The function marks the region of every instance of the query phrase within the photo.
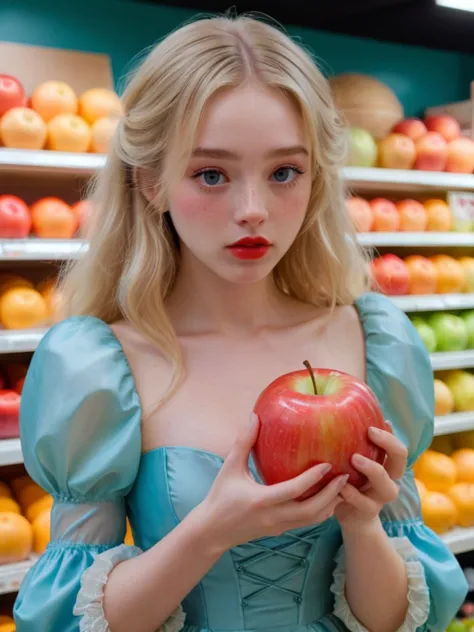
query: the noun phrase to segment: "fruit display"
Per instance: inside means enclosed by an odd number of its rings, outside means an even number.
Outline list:
[[[47,239],[72,239],[80,233],[90,215],[92,207],[90,201],[84,200],[77,202],[71,206],[57,196],[48,196],[39,199],[29,206],[18,196],[5,194],[0,196],[0,239],[22,239],[30,236]]]
[[[19,414],[22,389],[27,370],[27,364],[16,363],[8,366],[6,372],[0,372],[0,440],[16,438],[20,436],[19,429]]]
[[[23,87],[17,78],[6,75],[0,75],[0,144],[8,148],[35,150],[47,149],[52,151],[106,153],[122,112],[122,104],[117,94],[111,90],[103,88],[92,88],[79,95],[65,82],[52,80],[44,82],[35,87],[28,100]]]
[[[32,281],[21,275],[7,272],[0,273],[0,325],[5,329],[19,330],[41,327],[57,322],[59,318],[61,301],[59,292],[55,286],[55,280],[49,279],[34,285]]]
[[[349,133],[349,151],[346,166],[373,167],[399,169],[472,174],[474,170],[474,140],[461,135],[460,125],[454,118],[448,115],[427,116],[424,121],[416,118],[398,120],[391,129],[381,137],[371,130],[370,121],[363,125],[351,125]]]
[[[440,374],[435,374],[434,382],[435,404],[435,416],[441,416],[455,412],[474,412],[474,375],[471,371],[465,370],[457,369],[444,372]]]
[[[259,433],[253,450],[255,463],[263,480],[268,484],[278,483],[289,479],[320,463],[328,463],[333,467],[318,483],[305,492],[304,498],[310,497],[336,476],[348,475],[350,484],[359,487],[366,483],[366,478],[351,465],[352,454],[357,453],[382,464],[386,453],[369,440],[369,427],[386,428],[385,420],[378,400],[369,387],[355,376],[327,369],[314,369],[305,361],[305,369],[293,371],[279,377],[263,390],[255,403],[254,410],[260,421]],[[348,431],[352,435],[348,441]]]
[[[351,196],[346,199],[346,208],[357,232],[367,233],[374,232],[474,232],[474,212],[466,213],[459,209],[458,199],[450,195],[449,199],[451,203],[445,200],[437,198],[431,198],[423,200],[409,199],[395,200],[379,197],[369,200],[359,196]],[[462,194],[464,198],[467,194]]]
[[[443,311],[437,312],[417,313],[409,316],[429,353],[438,352],[445,352],[462,351],[468,349],[474,349],[474,310],[465,310],[457,312]]]
[[[373,258],[370,265],[374,289],[387,295],[423,295],[469,293],[473,292],[474,280],[474,257],[466,257],[456,258],[451,256],[440,254],[427,257],[420,255],[410,255],[404,258],[391,253],[387,253]]]

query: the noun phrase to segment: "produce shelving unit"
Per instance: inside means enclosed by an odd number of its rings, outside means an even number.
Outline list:
[[[0,148],[0,186],[16,181],[25,186],[47,182],[52,192],[56,186],[62,191],[72,188],[77,192],[88,179],[105,165],[105,157],[92,154],[71,154],[49,151],[28,151]],[[342,175],[350,191],[356,194],[410,195],[451,191],[474,191],[474,176],[455,174],[358,168],[345,168]],[[23,240],[0,240],[0,262],[7,270],[9,264],[39,265],[45,262],[54,262],[80,258],[88,247],[87,242],[80,240],[55,240],[27,239]],[[362,246],[370,248],[451,249],[474,249],[474,233],[398,233],[360,233],[357,238]],[[408,313],[443,310],[474,309],[474,295],[463,294],[390,297],[398,307]],[[23,331],[0,330],[0,354],[30,353],[34,351],[47,329]],[[15,564],[0,566],[0,594],[16,592],[34,559]],[[453,414],[435,418],[435,434],[440,435],[474,429],[474,412]],[[431,354],[432,369],[474,368],[474,350],[460,352]],[[442,537],[455,554],[474,549],[474,529],[455,529]],[[23,459],[19,439],[0,441],[0,467],[22,464]]]

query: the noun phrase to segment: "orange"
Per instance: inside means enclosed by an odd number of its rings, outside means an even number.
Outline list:
[[[33,532],[32,527],[26,518],[18,514],[10,512],[0,513],[0,564],[12,563],[23,560],[31,554],[33,542]]]
[[[462,267],[464,272],[464,285],[463,289],[465,293],[470,293],[474,292],[474,257],[465,256],[460,258],[458,260]]]
[[[0,481],[0,498],[12,498],[12,492],[9,486],[5,483],[6,482]]]
[[[442,381],[438,379],[434,379],[435,408],[435,415],[440,416],[452,413],[454,409],[454,398],[448,386]]]
[[[437,283],[437,270],[435,265],[427,258],[421,255],[410,255],[404,259],[406,265],[407,265],[410,276],[410,281],[409,294],[416,295],[435,294]]]
[[[424,483],[418,479],[415,478],[415,484],[417,488],[418,494],[420,498],[421,499],[428,491]]]
[[[116,93],[111,90],[104,88],[94,88],[86,91],[80,96],[79,103],[79,114],[91,125],[103,117],[118,116],[122,115],[123,111],[121,100]]]
[[[428,221],[426,230],[430,231],[447,232],[451,231],[452,227],[452,218],[451,211],[448,204],[444,200],[438,199],[430,199],[423,202],[423,204],[427,212]]]
[[[49,494],[42,497],[35,501],[27,507],[25,514],[28,520],[33,523],[38,516],[45,511],[50,511],[53,505],[53,498]]]
[[[17,477],[10,480],[10,485],[14,492],[17,497],[26,486],[34,482],[28,475],[22,475],[24,476]],[[23,365],[9,365],[8,369],[12,369],[15,373],[15,377],[20,377],[20,367]],[[9,379],[12,380],[13,374],[9,372]]]
[[[47,322],[48,311],[45,299],[34,289],[27,287],[17,287],[7,291],[0,296],[0,323],[7,329],[29,329],[42,326]]]
[[[76,93],[66,82],[50,80],[42,83],[36,87],[31,96],[31,103],[32,107],[42,118],[46,123],[56,115],[65,113],[72,114],[76,114],[78,110],[78,99]]]
[[[18,492],[17,496],[20,503],[22,507],[26,509],[34,503],[42,498],[47,495],[47,492],[34,482],[31,482],[26,485]]]
[[[11,623],[13,623],[13,618],[7,615],[0,615],[0,624]],[[1,632],[1,627],[0,630]]]
[[[33,537],[33,551],[37,554],[41,554],[45,551],[50,540],[50,510],[45,510],[40,513],[32,523]]]
[[[47,134],[47,128],[45,123],[39,115],[34,110],[23,107],[19,107],[11,109],[4,114],[0,121],[0,140],[5,147],[23,149],[34,149],[38,150],[43,148],[46,142]]]
[[[24,277],[20,275],[11,273],[5,273],[0,275],[0,294],[10,289],[17,287],[33,287],[33,283]]]
[[[451,455],[456,465],[457,469],[457,482],[474,483],[474,449],[465,448],[456,451]]]
[[[53,278],[52,279],[48,279],[39,283],[37,287],[38,290],[42,295],[46,302],[48,310],[48,320],[53,323],[58,322],[61,312],[61,295],[59,290],[57,287],[57,280]]]
[[[16,632],[16,626],[14,622],[10,622],[6,622],[2,624],[0,624],[0,632]]]
[[[428,491],[421,499],[421,507],[423,520],[427,527],[431,528],[436,534],[441,534],[451,529],[456,525],[457,513],[456,505],[450,497],[443,493],[432,491]]]
[[[465,282],[465,277],[462,265],[454,258],[448,255],[438,254],[429,258],[435,264],[437,271],[437,285],[436,289],[437,293],[455,293],[462,292]]]
[[[48,149],[65,152],[87,152],[91,141],[91,131],[89,126],[84,119],[75,114],[58,114],[49,121],[48,126],[48,138],[47,145]]]
[[[33,230],[37,237],[55,239],[69,239],[73,237],[76,231],[77,225],[77,220],[70,206],[62,200],[56,197],[45,197],[36,201],[31,207]]]
[[[98,119],[93,123],[91,131],[91,146],[90,148],[92,152],[100,154],[107,154],[109,150],[111,141],[117,127],[119,121],[118,117],[107,116]]]
[[[456,481],[457,471],[456,465],[452,459],[446,455],[432,450],[426,450],[416,462],[413,469],[415,477],[421,480],[430,491],[446,492]]]
[[[4,497],[0,497],[0,513],[9,512],[20,514],[22,513],[19,505],[16,501],[11,498]]]
[[[457,514],[457,518],[456,523],[462,527],[469,527],[474,526],[474,484],[470,483],[457,483],[449,489],[448,494],[449,496],[456,506]]]
[[[135,545],[134,544],[133,536],[130,523],[129,522],[127,518],[126,534],[124,540],[124,544],[131,546]]]

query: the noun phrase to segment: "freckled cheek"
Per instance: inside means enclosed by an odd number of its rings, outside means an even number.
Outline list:
[[[225,206],[222,201],[217,199],[217,196],[204,193],[194,190],[190,187],[183,187],[180,191],[176,191],[172,196],[170,201],[170,205],[172,216],[178,221],[181,219],[186,222],[192,222],[197,224],[208,223],[215,223],[218,218],[225,220],[227,216]]]
[[[303,221],[308,209],[310,194],[304,191],[299,192],[295,191],[286,196],[282,199],[279,199],[278,203],[274,209],[274,217],[277,216],[280,221],[292,223],[296,221]]]

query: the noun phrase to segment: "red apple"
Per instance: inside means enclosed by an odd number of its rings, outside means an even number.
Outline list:
[[[436,132],[442,135],[444,139],[448,142],[457,138],[461,135],[461,131],[460,126],[456,119],[448,115],[431,115],[425,118],[425,124],[428,130],[429,131]]]
[[[370,426],[388,430],[381,407],[375,395],[366,384],[354,376],[338,371],[327,369],[313,369],[305,362],[307,368],[282,375],[275,380],[260,394],[253,411],[260,419],[260,430],[253,450],[254,462],[263,481],[270,485],[288,480],[321,463],[331,463],[332,469],[326,476],[303,495],[301,499],[309,497],[317,492],[336,476],[348,474],[350,483],[360,489],[367,479],[351,466],[351,458],[355,452],[382,464],[386,453],[369,440],[368,431]]]
[[[436,132],[429,132],[415,142],[417,156],[414,169],[430,171],[444,171],[446,165],[448,154],[448,146],[446,141],[442,135]]]
[[[397,123],[392,130],[393,134],[394,133],[402,134],[410,138],[414,141],[418,140],[421,136],[425,135],[428,131],[424,123],[420,119],[416,118],[408,118]]]
[[[23,86],[19,81],[19,80],[12,76],[4,74],[0,74],[0,117],[9,110],[16,107],[20,107],[25,106],[26,98]]]
[[[448,143],[448,156],[445,170],[449,172],[472,174],[474,170],[474,141],[468,138],[464,138],[460,137]]]
[[[408,268],[404,261],[399,257],[393,254],[386,254],[374,259],[371,265],[372,273],[375,284],[375,289],[387,295],[404,295],[408,293],[410,286],[410,273]]]
[[[380,141],[378,146],[379,152],[379,166],[383,168],[400,169],[412,169],[416,158],[416,152],[414,143],[412,139],[405,135],[397,133],[391,133]]]
[[[353,223],[354,227],[357,232],[371,232],[374,221],[374,213],[368,201],[360,197],[351,197],[346,200],[346,207]]]
[[[374,221],[372,229],[377,232],[395,232],[399,230],[400,224],[400,216],[396,206],[393,202],[384,198],[376,198],[370,201],[370,205],[372,209],[374,217]]]

